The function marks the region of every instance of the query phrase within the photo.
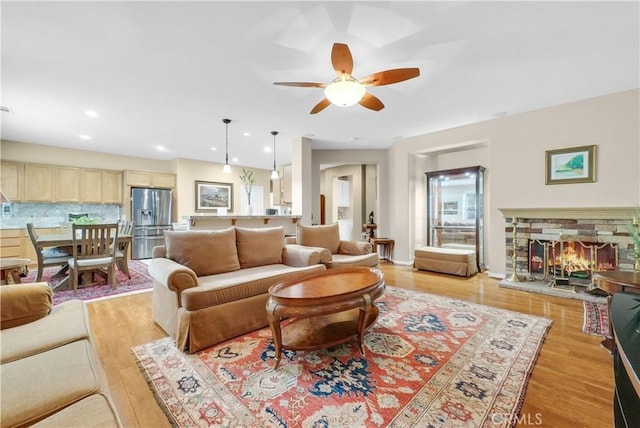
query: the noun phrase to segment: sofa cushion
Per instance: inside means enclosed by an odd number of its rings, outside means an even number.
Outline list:
[[[314,225],[312,226],[298,225],[297,232],[297,243],[300,245],[315,247],[320,247],[328,249],[332,254],[336,254],[340,245],[340,239],[338,226],[337,222],[330,225]]]
[[[197,276],[203,276],[239,270],[240,265],[236,248],[236,237],[234,228],[220,230],[200,231],[171,231],[165,232],[166,238],[166,257],[193,270]]]
[[[260,228],[242,228],[236,227],[236,243],[239,262],[242,269],[259,266],[282,263],[282,255],[284,247],[284,229],[281,225],[280,227]]]
[[[1,408],[2,426],[29,425],[45,418],[62,409],[95,393],[100,391],[100,375],[95,368],[94,355],[90,342],[86,340],[78,341],[8,363],[0,365],[0,373],[2,380],[2,393]]]
[[[53,292],[48,283],[44,282],[39,283],[3,285],[0,289],[0,328],[5,329],[14,327],[29,323],[44,317],[49,313],[52,307],[52,300]]]
[[[26,325],[19,326],[2,331],[2,346],[0,346],[0,360],[2,364],[52,349],[76,341],[90,338],[91,334],[88,314],[85,303],[80,300],[70,300],[54,306],[49,315]],[[21,284],[22,287],[30,284]]]
[[[122,426],[116,412],[109,400],[104,395],[98,394],[94,394],[72,405],[33,425],[33,427],[49,427],[53,428],[66,427],[100,428],[109,427],[117,427]]]
[[[339,267],[354,266],[373,267],[379,264],[379,254],[374,252],[372,253],[357,255],[352,255],[336,254],[332,256],[332,261],[326,264],[327,268],[330,269]]]
[[[319,264],[303,267],[292,267],[280,264],[272,264],[244,269],[239,272],[233,272],[200,278],[198,287],[190,288],[183,291],[182,296],[182,305],[185,311],[193,311],[243,299],[262,294],[266,294],[271,286],[277,283],[297,277],[301,277],[308,272],[325,269],[324,265]]]

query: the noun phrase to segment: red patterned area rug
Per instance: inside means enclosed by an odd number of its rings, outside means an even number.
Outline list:
[[[587,334],[601,336],[607,336],[609,331],[609,320],[607,304],[605,303],[600,303],[584,301],[584,305],[583,332]]]
[[[54,289],[53,304],[55,305],[71,299],[91,300],[142,291],[149,290],[153,287],[153,279],[148,275],[147,266],[144,262],[137,260],[130,260],[129,265],[130,279],[123,273],[116,269],[117,275],[117,286],[115,289],[102,278],[96,277],[96,284],[78,289],[76,296],[74,296],[72,291],[67,289]],[[64,276],[56,276],[55,274],[59,271],[59,267],[49,267],[44,269],[42,281],[47,282],[54,287],[64,279]],[[22,278],[22,282],[35,282],[37,270],[33,270],[28,273],[26,277]]]
[[[133,352],[159,403],[173,424],[180,427],[217,426],[253,427],[502,427],[514,425],[530,375],[552,320],[389,286],[384,296],[377,301],[381,314],[364,338],[366,355],[361,355],[356,342],[313,352],[285,351],[278,370],[273,370],[274,348],[269,328],[262,329],[190,355],[178,351],[170,337],[134,347]]]

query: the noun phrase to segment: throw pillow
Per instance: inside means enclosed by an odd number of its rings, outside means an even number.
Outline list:
[[[334,223],[329,225],[314,225],[312,226],[298,225],[297,232],[297,243],[300,245],[326,248],[333,254],[337,254],[340,242],[338,223]]]
[[[221,230],[201,231],[169,231],[165,233],[166,257],[192,269],[198,277],[239,270],[240,266],[236,246],[235,228],[229,228]]]
[[[281,225],[280,227],[262,228],[242,228],[236,227],[236,243],[240,265],[242,269],[251,267],[282,263],[282,255],[284,247],[284,229]]]
[[[3,285],[0,289],[0,328],[3,329],[15,327],[29,323],[44,317],[49,313],[53,305],[52,302],[53,292],[50,286],[45,282],[34,283]]]

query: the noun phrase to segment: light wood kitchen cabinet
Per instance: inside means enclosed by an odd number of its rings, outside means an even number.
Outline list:
[[[51,202],[54,200],[53,179],[53,169],[51,165],[29,164],[24,164],[24,201],[43,202]]]
[[[0,189],[9,201],[22,201],[22,184],[24,175],[23,164],[12,162],[3,162],[0,163]]]
[[[54,202],[81,202],[80,192],[81,168],[74,167],[54,166]]]
[[[80,199],[82,202],[93,203],[98,203],[103,202],[102,175],[103,170],[97,169],[86,169],[82,168],[80,172],[80,179],[79,183],[80,187]]]
[[[23,247],[24,247],[22,230],[18,229],[4,229],[0,231],[0,257],[5,258],[11,257],[22,258],[24,254]]]
[[[123,196],[122,173],[119,171],[102,170],[101,176],[102,184],[102,203],[108,203],[121,204],[123,201]]]
[[[127,170],[125,173],[125,185],[131,187],[142,187],[165,188],[173,189],[176,185],[176,179],[175,174],[159,173]]]

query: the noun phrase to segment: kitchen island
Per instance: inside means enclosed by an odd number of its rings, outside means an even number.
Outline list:
[[[244,215],[205,215],[195,214],[181,217],[186,221],[187,228],[191,230],[208,230],[223,229],[232,226],[251,228],[283,226],[287,235],[296,235],[297,223],[301,220],[301,215],[252,215],[248,216]]]

